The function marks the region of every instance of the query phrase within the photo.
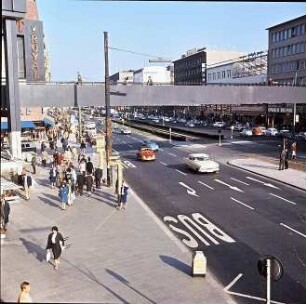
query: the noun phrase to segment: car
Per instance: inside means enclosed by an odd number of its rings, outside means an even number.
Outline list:
[[[124,129],[121,129],[121,134],[125,134],[126,135],[131,134],[131,130],[126,128],[122,128]]]
[[[24,141],[26,142],[21,142],[22,159],[26,161],[27,162],[31,162],[33,156],[37,154],[37,142],[35,141]]]
[[[279,135],[278,136],[282,138],[284,138],[293,139],[293,135],[290,130],[284,129],[283,129],[279,131]]]
[[[189,154],[185,162],[186,163],[186,167],[197,172],[202,173],[204,172],[207,173],[213,172],[218,173],[219,171],[219,164],[211,158],[208,154],[200,153],[191,153],[193,154]]]
[[[279,133],[277,129],[272,127],[273,128],[269,128],[265,130],[265,135],[268,136],[277,136]]]
[[[160,121],[160,120],[156,118],[152,120],[154,123],[159,123]]]
[[[213,127],[221,127],[219,128],[225,127],[226,123],[225,125],[225,122],[221,121],[217,121],[213,123]]]
[[[299,132],[299,133],[295,135],[295,139],[298,140],[306,141],[306,132]]]
[[[153,141],[149,140],[145,140],[143,146],[146,147],[147,147],[154,151],[154,152],[159,150],[159,148],[158,144]]]
[[[244,128],[245,130],[245,125],[238,123],[239,124],[235,124],[234,127],[234,131],[238,131],[241,132]]]
[[[116,127],[114,128],[113,128],[112,132],[116,134],[121,134],[122,133],[120,128]]]
[[[195,126],[195,124],[191,122],[188,122],[184,125],[187,127],[194,128]]]
[[[137,151],[137,158],[138,160],[147,161],[156,160],[156,156],[155,152],[151,149],[147,147],[143,146]]]
[[[244,129],[239,133],[241,137],[242,136],[252,136],[253,134],[253,133],[251,129]]]

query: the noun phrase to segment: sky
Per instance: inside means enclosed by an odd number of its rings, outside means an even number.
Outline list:
[[[250,53],[268,49],[268,33],[267,28],[305,14],[306,5],[302,3],[280,2],[189,2],[103,1],[53,0],[37,0],[39,18],[43,23],[46,45],[50,55],[51,81],[74,81],[80,71],[84,81],[104,81],[104,37],[103,32],[108,32],[108,46],[148,55],[140,55],[109,49],[109,67],[110,75],[122,70],[137,69],[150,65],[149,60],[157,56],[173,60],[179,59],[188,49],[205,47],[214,50],[229,50]]]

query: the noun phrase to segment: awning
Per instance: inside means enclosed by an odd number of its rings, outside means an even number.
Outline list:
[[[35,123],[34,125],[33,121],[21,121],[21,128],[25,128],[34,129],[36,128]],[[8,122],[1,122],[1,130],[8,130]]]
[[[8,122],[1,122],[1,130],[8,130]]]
[[[34,121],[21,121],[21,128],[26,128],[35,129],[36,127],[36,125],[32,122]]]
[[[44,118],[43,121],[45,125],[48,125],[54,127],[55,126],[54,122],[53,122],[49,119],[48,118]]]

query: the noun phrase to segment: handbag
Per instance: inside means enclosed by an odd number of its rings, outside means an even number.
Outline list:
[[[51,258],[51,253],[50,249],[47,249],[46,252],[46,262],[49,262]]]

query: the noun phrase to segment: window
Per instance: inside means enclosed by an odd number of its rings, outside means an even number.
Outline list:
[[[222,71],[222,78],[225,78],[225,71]]]
[[[293,44],[292,47],[292,53],[293,55],[296,54],[296,44]]]
[[[284,30],[284,40],[287,40],[288,38],[288,34],[287,30]]]
[[[221,77],[221,73],[219,72],[217,72],[217,79],[220,79]]]
[[[292,53],[292,46],[290,45],[288,46],[287,47],[289,57]]]
[[[280,40],[284,40],[284,31],[281,31],[280,34]]]
[[[300,34],[300,25],[299,25],[295,27],[296,31],[296,35],[299,36]]]
[[[291,36],[294,37],[296,36],[296,28],[294,27],[292,28],[291,29]]]
[[[230,78],[231,78],[231,70],[227,70],[227,77]]]
[[[284,47],[284,56],[287,56],[288,54],[288,47]]]
[[[287,29],[287,35],[288,39],[291,38],[291,29]]]
[[[304,53],[305,51],[305,43],[301,43],[301,53]]]
[[[276,35],[276,41],[277,43],[280,39],[279,36],[279,32],[277,32]]]
[[[280,57],[283,57],[284,55],[283,56],[284,52],[284,48],[282,46],[280,49]]]
[[[20,36],[18,36],[17,39],[17,45],[18,51],[17,49],[18,55],[18,65],[19,79],[24,79],[26,78],[25,73],[25,61],[24,44],[24,38]]]
[[[280,50],[278,47],[276,50],[276,56],[274,57],[279,58]]]
[[[302,24],[301,27],[301,35],[304,35],[305,33],[305,24]]]
[[[271,41],[272,39],[272,42],[275,42],[276,38],[275,40],[276,37],[274,36],[276,36],[274,32],[272,35]]]

